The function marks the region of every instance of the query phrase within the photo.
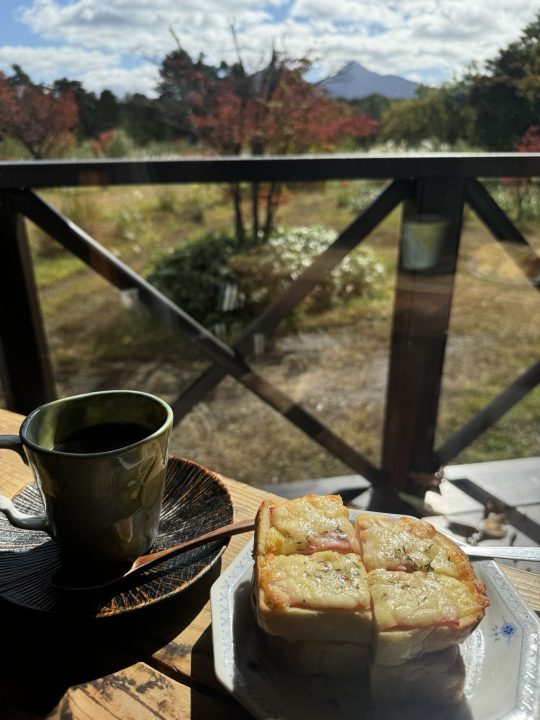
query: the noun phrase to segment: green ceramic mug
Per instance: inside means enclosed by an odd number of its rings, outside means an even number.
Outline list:
[[[151,549],[157,535],[168,457],[168,449],[173,417],[171,408],[159,398],[141,392],[125,391],[107,391],[87,394],[54,401],[35,410],[23,421],[19,436],[0,436],[0,448],[15,450],[33,471],[45,508],[46,516],[30,516],[19,512],[8,498],[0,496],[0,509],[14,526],[34,530],[44,530],[60,545],[64,554],[97,563],[136,558]]]

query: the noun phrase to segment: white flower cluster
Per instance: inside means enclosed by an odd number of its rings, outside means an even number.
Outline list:
[[[279,260],[274,261],[277,271],[285,267],[293,280],[300,276],[303,271],[311,265],[315,258],[322,254],[337,237],[336,231],[320,225],[295,227],[286,229],[279,226],[267,244],[275,250]],[[361,293],[365,285],[374,283],[383,275],[385,268],[372,249],[362,246],[358,246],[346,256],[342,262],[330,272],[330,277],[333,287],[333,294],[336,298],[356,295]]]

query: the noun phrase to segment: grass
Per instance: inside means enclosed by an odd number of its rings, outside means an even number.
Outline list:
[[[465,235],[465,247],[475,254],[475,248],[490,248],[490,258],[499,255],[502,282],[488,281],[471,275],[466,269],[467,257],[463,257],[457,280],[439,415],[437,442],[444,442],[453,432],[470,419],[539,358],[540,348],[536,319],[540,310],[540,296],[530,284],[514,285],[507,282],[506,255],[479,227],[473,235],[470,230]],[[538,390],[531,393],[455,459],[454,463],[471,462],[537,455],[540,451],[540,411]],[[536,243],[538,238],[531,233],[530,239]]]
[[[400,214],[399,207],[366,240],[378,253],[388,272],[371,293],[320,315],[300,314],[298,333],[285,322],[267,344],[265,357],[252,361],[258,371],[377,464],[380,459],[389,346],[393,308],[394,273]],[[209,366],[209,361],[143,313],[130,312],[122,295],[71,255],[52,246],[29,224],[36,276],[60,395],[116,387],[147,390],[171,401]],[[528,283],[518,284],[503,249],[492,240],[479,221],[468,212],[463,235],[442,386],[436,442],[441,444],[540,357],[537,323],[540,296]],[[171,450],[229,476],[251,483],[276,482],[344,474],[352,472],[231,378],[226,378],[174,430]],[[143,275],[159,255],[196,233],[233,227],[232,209],[224,188],[216,186],[164,187],[122,187],[43,192],[44,197],[96,237],[103,245]],[[540,390],[533,391],[453,462],[475,462],[540,454]],[[358,186],[338,182],[296,189],[289,203],[279,209],[277,222],[290,226],[321,223],[342,231],[355,217],[344,199],[358,192]],[[527,237],[540,250],[540,226],[528,220]]]
[[[35,272],[38,285],[41,289],[45,289],[86,270],[86,265],[73,255],[63,254],[61,256],[40,258],[40,262],[36,263]]]

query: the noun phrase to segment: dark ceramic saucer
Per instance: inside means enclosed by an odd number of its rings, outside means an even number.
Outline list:
[[[76,596],[57,592],[49,586],[48,580],[52,572],[63,565],[59,547],[46,533],[18,529],[11,526],[4,515],[0,513],[0,597],[26,608],[45,612],[82,616],[107,617],[139,609],[172,596],[188,588],[208,571],[222,555],[229,541],[221,540],[186,552],[148,571],[137,574],[110,589]],[[228,490],[215,474],[192,461],[171,457],[168,466],[157,540],[151,550],[158,551],[211,531],[232,522],[234,518],[233,504]],[[45,512],[36,484],[30,483],[13,498],[14,505],[23,512],[33,514]]]

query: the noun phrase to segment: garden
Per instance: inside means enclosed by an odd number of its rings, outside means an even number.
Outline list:
[[[240,245],[229,228],[234,227],[234,210],[228,186],[183,186],[98,188],[45,191],[43,197],[229,343],[385,186],[371,181],[293,186],[282,189],[286,199],[277,210],[275,228],[266,242],[247,236]],[[399,207],[334,272],[325,286],[320,286],[255,350],[251,360],[260,373],[295,399],[375,463],[380,456],[400,214]],[[132,294],[118,292],[68,252],[28,222],[30,242],[59,396],[117,387],[146,390],[172,402],[210,363],[148,316]],[[468,209],[465,214],[460,258],[443,381],[437,440],[439,445],[539,357],[536,316],[540,308],[538,293]],[[224,474],[253,484],[348,474],[350,470],[232,379],[227,377],[173,430],[172,452],[195,460]],[[454,461],[460,463],[536,455],[540,450],[538,390],[533,392]],[[536,186],[532,182],[525,202],[516,198],[513,185],[501,181],[490,188],[512,217],[521,212],[521,227],[534,247],[540,249]],[[242,204],[250,211],[249,187],[242,189]]]

